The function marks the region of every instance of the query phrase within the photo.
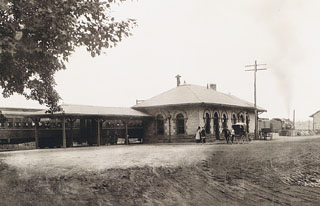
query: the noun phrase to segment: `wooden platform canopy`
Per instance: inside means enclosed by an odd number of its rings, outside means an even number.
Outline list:
[[[131,108],[119,107],[112,107],[90,106],[82,105],[63,104],[61,107],[61,111],[56,112],[52,114],[45,111],[46,110],[30,113],[27,116],[32,119],[35,123],[35,137],[36,147],[39,148],[39,137],[38,132],[39,122],[43,119],[57,119],[61,120],[62,126],[62,147],[67,147],[67,142],[66,123],[67,119],[72,124],[76,119],[95,121],[97,126],[96,130],[96,144],[99,146],[101,143],[101,126],[104,121],[109,120],[120,120],[124,123],[125,127],[125,143],[127,144],[129,143],[128,128],[128,122],[131,120],[144,120],[150,118],[150,115],[136,110]]]

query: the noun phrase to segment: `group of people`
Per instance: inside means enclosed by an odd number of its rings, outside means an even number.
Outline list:
[[[199,126],[196,133],[195,140],[196,138],[196,143],[206,143],[206,134],[205,129],[203,126],[202,128]]]
[[[202,127],[199,126],[196,132],[195,139],[196,139],[196,143],[206,143],[206,132],[204,127],[200,128]],[[233,143],[235,139],[235,133],[234,129],[231,129],[231,132],[229,129],[225,128],[222,131],[223,134],[227,142],[228,145],[230,142]]]

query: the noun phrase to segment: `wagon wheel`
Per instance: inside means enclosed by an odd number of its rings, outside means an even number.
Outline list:
[[[248,143],[251,141],[248,134],[245,134],[245,141]]]
[[[242,144],[244,144],[245,139],[245,135],[242,135],[241,138]]]
[[[241,135],[237,135],[236,137],[237,141],[237,144],[240,144],[241,140]]]

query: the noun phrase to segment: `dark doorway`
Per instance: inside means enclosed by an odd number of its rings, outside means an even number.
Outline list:
[[[247,132],[249,132],[249,123],[250,121],[248,116],[246,116],[246,122]]]
[[[228,127],[227,123],[227,119],[226,114],[223,114],[222,123],[223,128],[227,128]]]
[[[96,144],[97,144],[97,121],[93,119],[80,119],[80,139],[77,140],[78,143],[82,143],[87,142],[89,146]]]
[[[215,112],[214,115],[213,119],[214,117],[214,130],[217,141],[218,140],[220,139],[219,133],[220,135],[219,126],[219,117],[217,112]]]
[[[205,115],[205,130],[207,134],[210,134],[211,133],[210,128],[210,116],[207,112]]]

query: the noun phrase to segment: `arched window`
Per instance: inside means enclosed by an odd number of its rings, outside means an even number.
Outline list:
[[[243,124],[245,122],[244,117],[241,113],[240,118],[240,120]]]
[[[163,116],[159,114],[160,115],[157,115],[156,119],[157,135],[164,135],[164,120]]]
[[[232,117],[232,123],[235,124],[237,123],[237,119],[235,114],[233,114]]]
[[[177,134],[184,134],[185,132],[184,118],[183,114],[179,113],[176,117],[176,122]]]
[[[210,117],[209,113],[206,113],[205,116],[205,130],[207,134],[208,134],[212,133],[210,131]]]

